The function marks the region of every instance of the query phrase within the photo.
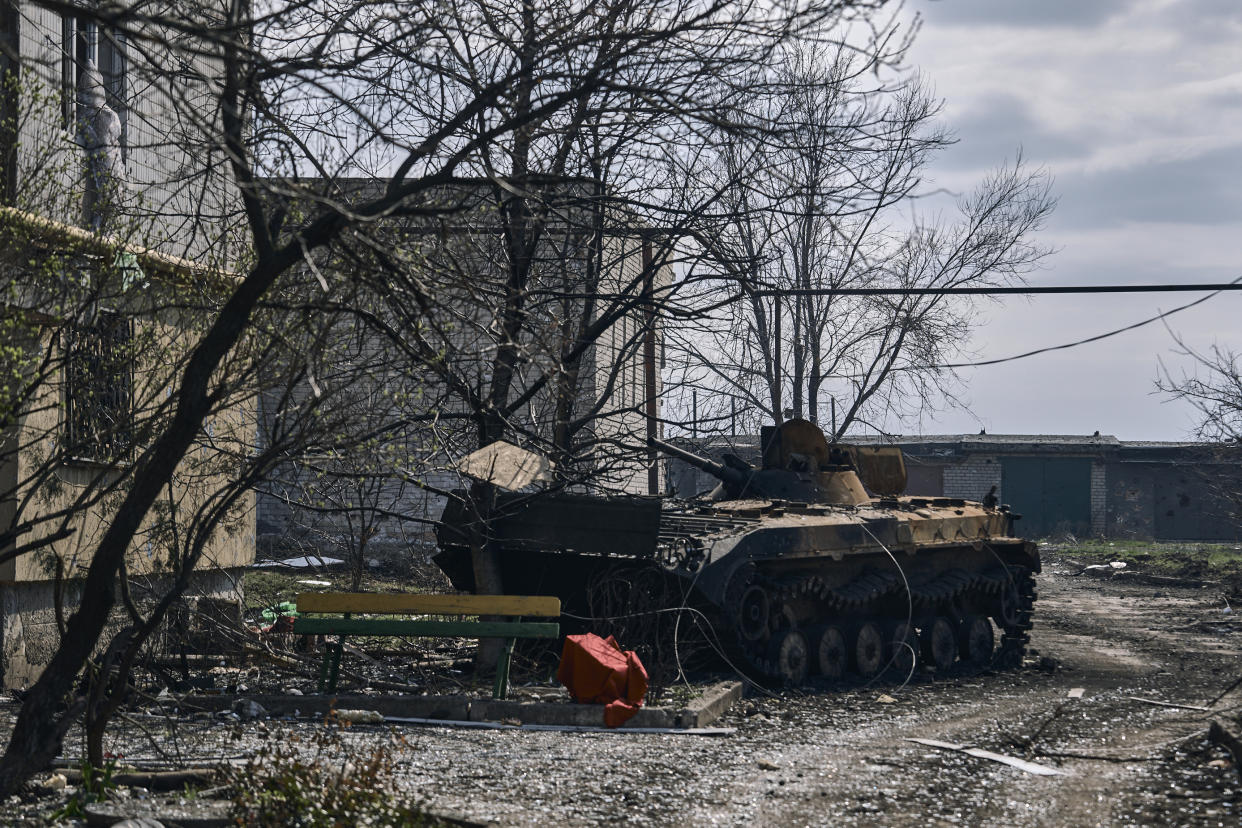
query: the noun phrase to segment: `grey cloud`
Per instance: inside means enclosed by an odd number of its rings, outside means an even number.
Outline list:
[[[920,0],[914,8],[923,13],[931,25],[981,25],[998,24],[1047,28],[1088,26],[1097,25],[1124,11],[1133,5],[1133,0]]]
[[[949,122],[949,126],[960,139],[958,144],[946,151],[936,163],[936,168],[950,170],[989,169],[1012,159],[1019,148],[1030,163],[1040,166],[1058,161],[1085,157],[1090,152],[1087,143],[1036,119],[1029,104],[1015,95],[994,94],[979,97],[972,102],[969,109]]]
[[[1171,4],[1159,11],[1154,20],[1156,24],[1163,25],[1166,31],[1176,32],[1189,49],[1225,42],[1237,42],[1242,35],[1242,4],[1235,0],[1198,0],[1193,4]]]
[[[1076,176],[1058,175],[1056,189],[1060,199],[1056,219],[1058,223],[1067,222],[1074,226],[1113,226],[1128,221],[1170,221],[1178,223],[1211,225],[1242,220],[1242,190],[1237,186],[1242,177],[1242,145],[1219,149],[1191,158]]]

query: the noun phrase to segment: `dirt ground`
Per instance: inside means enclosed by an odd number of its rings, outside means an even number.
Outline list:
[[[1008,825],[1021,826],[1238,825],[1242,816],[1242,786],[1224,751],[1208,744],[1205,731],[1213,717],[1237,727],[1242,691],[1233,691],[1208,712],[1147,704],[1135,697],[1185,705],[1206,705],[1242,672],[1242,625],[1227,607],[1221,587],[1140,583],[1130,577],[1092,578],[1071,561],[1046,557],[1032,646],[1039,652],[1019,671],[931,681],[922,677],[903,687],[890,682],[838,692],[755,694],[717,723],[737,730],[730,737],[468,730],[449,728],[405,728],[396,768],[400,785],[435,811],[473,821],[506,825],[628,823],[638,825]],[[245,756],[263,730],[268,738],[289,739],[321,724],[229,722],[207,716],[178,723],[174,741],[184,758],[230,759]],[[979,747],[1055,767],[1065,775],[1037,776],[997,762],[913,743],[909,738],[925,738]],[[150,754],[150,738],[130,724],[116,745],[131,759]],[[386,727],[359,726],[346,736],[361,751],[392,736]],[[172,742],[157,719],[144,725],[167,748]],[[0,712],[11,723],[12,708]]]

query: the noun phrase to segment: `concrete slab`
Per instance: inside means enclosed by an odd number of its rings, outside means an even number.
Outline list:
[[[678,713],[676,726],[683,728],[701,728],[715,721],[721,716],[735,703],[741,700],[743,695],[743,683],[739,681],[721,681],[703,690],[700,695]]]

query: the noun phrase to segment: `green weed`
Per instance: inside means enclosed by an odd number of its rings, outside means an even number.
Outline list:
[[[273,735],[246,764],[228,772],[228,781],[233,790],[233,816],[237,824],[273,828],[288,826],[295,828],[343,828],[347,826],[412,826],[444,824],[441,820],[426,814],[415,800],[396,791],[393,779],[395,746],[403,741],[400,737],[364,751],[346,743],[343,735],[347,725],[332,724],[331,720],[305,740],[292,735],[285,740]]]

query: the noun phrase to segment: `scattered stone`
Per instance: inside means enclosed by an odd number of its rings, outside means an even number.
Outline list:
[[[41,787],[50,790],[60,790],[65,788],[67,784],[67,778],[63,775],[58,773],[54,773],[41,783]]]
[[[780,765],[770,760],[761,758],[757,760],[757,765],[760,769],[767,770],[778,770]]]
[[[240,720],[249,720],[269,717],[268,713],[263,706],[252,700],[243,699],[239,699],[233,704],[232,711]]]
[[[892,704],[897,702],[898,700],[890,695],[886,694],[882,694],[877,698],[877,702],[884,704]]]
[[[354,724],[382,724],[385,718],[378,712],[371,710],[358,710],[337,710],[334,714],[339,721]]]

